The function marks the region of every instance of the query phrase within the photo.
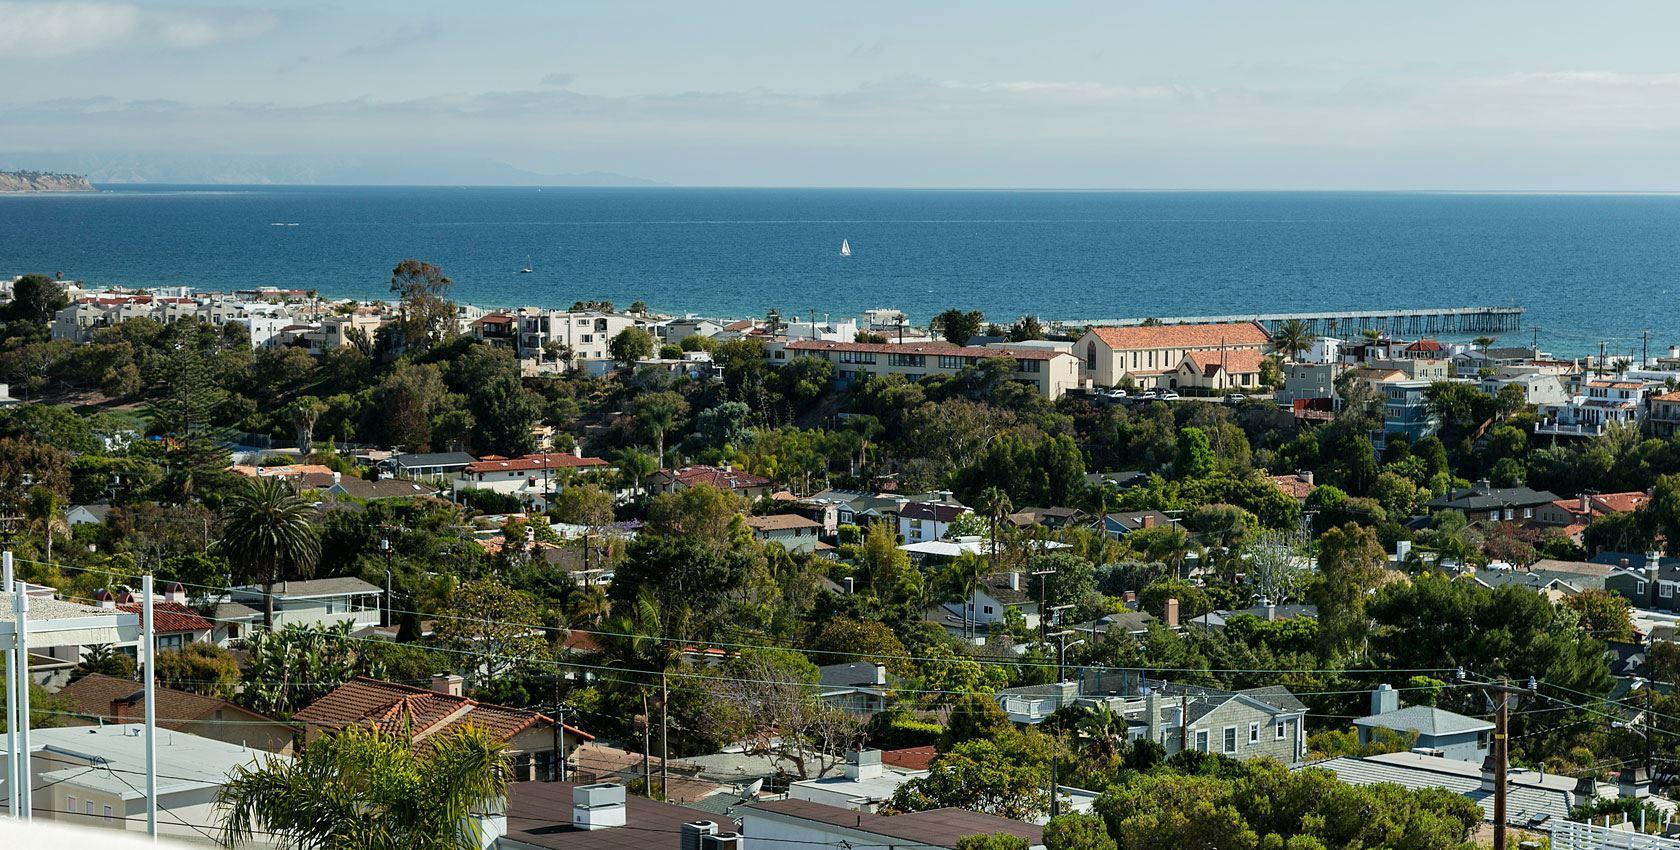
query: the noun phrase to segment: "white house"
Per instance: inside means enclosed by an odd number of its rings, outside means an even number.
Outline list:
[[[819,535],[822,530],[822,524],[810,518],[796,514],[776,514],[765,516],[747,516],[743,519],[757,541],[777,543],[791,553],[807,553],[815,551],[819,546]]]
[[[140,723],[36,729],[30,732],[30,773],[35,795],[33,806],[36,818],[81,826],[144,833],[147,820],[145,738]],[[156,753],[159,835],[203,841],[225,817],[215,800],[236,767],[260,766],[284,756],[263,750],[160,728]],[[98,846],[98,840],[88,840],[89,846]]]
[[[949,491],[939,491],[913,499],[898,510],[898,531],[902,538],[909,543],[939,540],[948,534],[951,524],[960,517],[973,512],[968,507],[955,500]]]
[[[570,453],[547,453],[526,455],[518,458],[486,456],[464,466],[450,484],[456,496],[467,490],[489,490],[518,498],[545,508],[549,498],[577,475],[611,471],[611,464],[600,458],[583,456],[580,449]]]

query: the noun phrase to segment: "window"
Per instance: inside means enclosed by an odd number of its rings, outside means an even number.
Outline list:
[[[1524,519],[1529,519],[1533,517],[1533,509],[1530,507],[1524,507],[1522,514]]]
[[[942,369],[949,369],[953,370],[960,369],[964,366],[964,358],[959,356],[941,355],[938,359],[938,366]]]
[[[1206,730],[1196,730],[1194,738],[1195,742],[1195,750],[1201,752],[1208,752],[1209,748],[1209,732]]]
[[[1276,722],[1275,727],[1275,740],[1283,740],[1286,736],[1286,723],[1281,720]]]
[[[1259,743],[1260,739],[1260,732],[1261,724],[1258,722],[1251,722],[1249,726],[1249,743]]]
[[[1017,365],[1018,371],[1028,373],[1035,373],[1040,371],[1040,361],[1036,360],[1018,360]]]
[[[994,613],[993,606],[988,605],[983,607],[983,613],[990,615]]]
[[[103,814],[104,820],[108,822],[113,819],[113,810],[111,806],[103,806]]]
[[[889,355],[889,365],[901,367],[921,367],[925,365],[926,355],[893,353]]]
[[[92,801],[85,801],[85,814],[90,817],[94,816],[95,812],[95,803]]]
[[[184,644],[185,637],[180,634],[168,634],[157,637],[157,645],[160,650],[179,650]]]
[[[1636,589],[1636,593],[1641,595],[1646,593],[1646,582],[1642,580],[1637,582]]]
[[[1223,728],[1223,752],[1227,754],[1233,754],[1237,752],[1238,740],[1238,729],[1234,726],[1229,726]]]
[[[72,795],[67,797],[66,810],[67,811],[73,814],[77,811],[77,798]]]
[[[1673,596],[1674,585],[1669,583],[1659,582],[1658,587],[1658,593],[1659,597],[1667,599]]]

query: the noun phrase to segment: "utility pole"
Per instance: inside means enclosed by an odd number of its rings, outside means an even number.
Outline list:
[[[1642,335],[1642,356],[1638,367],[1644,370],[1649,362],[1649,353],[1650,331],[1648,328],[1643,330]]]
[[[1509,752],[1509,705],[1511,695],[1532,695],[1536,693],[1538,682],[1531,676],[1525,687],[1514,686],[1503,680],[1482,685],[1484,691],[1490,694],[1495,701],[1495,731],[1490,755],[1494,762],[1494,831],[1493,850],[1507,850],[1507,812]],[[1459,679],[1464,675],[1459,671]]]
[[[1057,681],[1060,682],[1065,679],[1065,658],[1066,640],[1068,635],[1073,633],[1068,630],[1062,630],[1048,636],[1058,638],[1057,665]]]
[[[155,843],[157,835],[157,817],[158,811],[157,790],[155,688],[156,633],[153,595],[154,577],[148,573],[142,577],[143,652],[144,714],[144,742],[147,808],[146,813],[147,833]]]
[[[1057,574],[1055,569],[1041,570],[1031,572],[1030,576],[1038,578],[1039,588],[1039,625],[1040,643],[1045,642],[1045,636],[1047,632],[1048,613],[1046,593],[1047,585],[1047,576]]]
[[[1532,350],[1532,357],[1535,359],[1539,359],[1538,341],[1538,336],[1540,329],[1537,325],[1532,330],[1533,339]]]
[[[668,740],[668,679],[666,671],[661,669],[661,743],[662,747],[661,764],[661,799],[668,802],[668,763],[669,759]]]
[[[1597,370],[1598,374],[1603,374],[1605,369],[1606,361],[1606,342],[1601,339]]]

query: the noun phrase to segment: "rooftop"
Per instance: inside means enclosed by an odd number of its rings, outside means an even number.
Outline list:
[[[955,848],[961,838],[972,835],[1007,833],[1025,839],[1030,846],[1043,844],[1043,828],[1027,823],[956,808],[947,808],[890,816],[858,812],[806,801],[788,799],[748,804],[740,809],[782,819],[812,822],[884,838],[923,844],[934,847]]]
[[[1429,706],[1410,706],[1387,713],[1360,718],[1353,721],[1354,725],[1417,732],[1421,735],[1436,736],[1486,731],[1494,728],[1490,722]]]
[[[337,727],[369,724],[387,732],[411,730],[415,741],[467,725],[475,726],[506,740],[535,724],[553,724],[553,720],[538,712],[483,703],[464,696],[455,696],[426,689],[358,676],[296,713],[295,718],[308,723]],[[567,724],[566,732],[589,740],[593,737]]]
[[[104,770],[77,765],[38,775],[43,784],[66,782],[126,800],[143,797],[145,770],[145,738],[140,724],[34,729],[29,736],[33,748],[49,748],[75,759],[100,763]],[[260,764],[284,756],[172,730],[160,731],[156,748],[157,782],[160,795],[221,786],[235,767]]]
[[[1134,349],[1215,348],[1221,345],[1238,346],[1250,346],[1263,345],[1269,342],[1269,336],[1258,323],[1250,322],[1184,325],[1166,325],[1093,328],[1091,332],[1111,348],[1129,350]]]
[[[920,354],[980,358],[1010,357],[1022,360],[1050,360],[1060,356],[1071,356],[1065,352],[1049,349],[970,346],[960,347],[946,343],[906,344],[878,343],[856,343],[798,340],[786,344],[786,349],[796,351],[839,351],[865,353],[915,355]]]
[[[795,514],[775,514],[766,516],[746,516],[744,520],[746,525],[756,531],[765,532],[798,529],[821,528],[821,524],[804,516]]]
[[[692,809],[631,794],[625,794],[626,826],[591,830],[578,829],[571,824],[573,782],[519,782],[512,784],[509,791],[507,837],[524,844],[555,850],[648,850],[659,847],[677,850],[679,843],[682,824],[705,818]],[[722,831],[734,831],[733,823],[721,823]]]

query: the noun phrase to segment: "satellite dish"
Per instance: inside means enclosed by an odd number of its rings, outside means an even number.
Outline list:
[[[757,779],[747,785],[742,792],[743,800],[755,798],[762,788],[763,784],[763,779]]]

